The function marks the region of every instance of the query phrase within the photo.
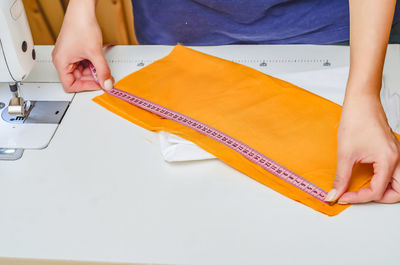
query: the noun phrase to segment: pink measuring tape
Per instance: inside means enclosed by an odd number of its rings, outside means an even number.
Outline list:
[[[328,203],[324,201],[327,195],[326,191],[276,162],[240,141],[218,130],[185,115],[174,111],[155,103],[145,99],[115,88],[109,91],[104,92],[136,106],[153,113],[159,116],[176,122],[193,129],[225,145],[239,153],[247,159],[258,165],[274,175],[289,183],[317,199],[328,204]],[[96,70],[92,64],[88,64],[95,80],[98,81],[97,78]]]

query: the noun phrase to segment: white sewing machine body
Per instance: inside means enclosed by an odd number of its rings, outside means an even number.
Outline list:
[[[22,83],[32,70],[37,56],[22,0],[2,0],[0,3],[0,159],[14,160],[21,157],[25,149],[40,149],[44,148],[48,145],[66,110],[72,97],[71,95],[65,95],[59,85],[51,84],[38,84]]]
[[[15,82],[24,80],[27,75],[29,74],[33,67],[36,55],[33,41],[28,22],[24,8],[21,0],[2,0],[0,3],[0,44],[1,48],[0,65],[0,82]]]

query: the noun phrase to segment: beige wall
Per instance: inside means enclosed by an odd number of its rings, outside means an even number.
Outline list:
[[[99,23],[103,33],[104,43],[111,44],[137,44],[134,32],[132,8],[130,0],[98,0],[98,4],[96,10]],[[54,44],[60,30],[65,11],[68,4],[68,0],[23,0],[30,25],[35,44],[39,45]]]

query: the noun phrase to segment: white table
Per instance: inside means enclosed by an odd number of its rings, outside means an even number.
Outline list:
[[[167,164],[161,157],[156,134],[132,124],[108,111],[91,101],[99,92],[77,94],[49,146],[43,150],[27,150],[19,161],[0,163],[0,257],[14,257],[170,264],[391,264],[400,264],[400,205],[383,205],[371,204],[351,207],[337,216],[331,218],[293,201],[240,173],[217,160],[189,163]],[[322,63],[311,60],[329,60],[331,67],[348,65],[348,47],[314,46],[231,46],[214,48],[203,47],[201,50],[226,58],[241,58],[242,62],[255,67],[260,64],[259,58],[271,60],[264,72],[292,71],[321,68]],[[137,61],[147,63],[168,53],[170,47],[117,47],[108,54],[113,75],[118,79],[135,69]],[[400,85],[398,73],[400,59],[399,46],[391,46],[385,71],[386,86]],[[54,70],[42,59],[30,80],[37,81],[57,81]],[[303,60],[302,64],[277,62],[279,58]],[[38,47],[44,57],[49,56],[52,47]]]

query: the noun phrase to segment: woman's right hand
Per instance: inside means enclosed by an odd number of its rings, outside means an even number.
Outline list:
[[[76,92],[103,89],[108,90],[112,89],[114,81],[103,53],[103,42],[101,30],[98,24],[95,13],[96,0],[70,0],[64,19],[62,27],[52,54],[53,62],[56,68],[63,87],[66,92]],[[86,62],[87,59],[95,66],[99,83],[94,80]]]

